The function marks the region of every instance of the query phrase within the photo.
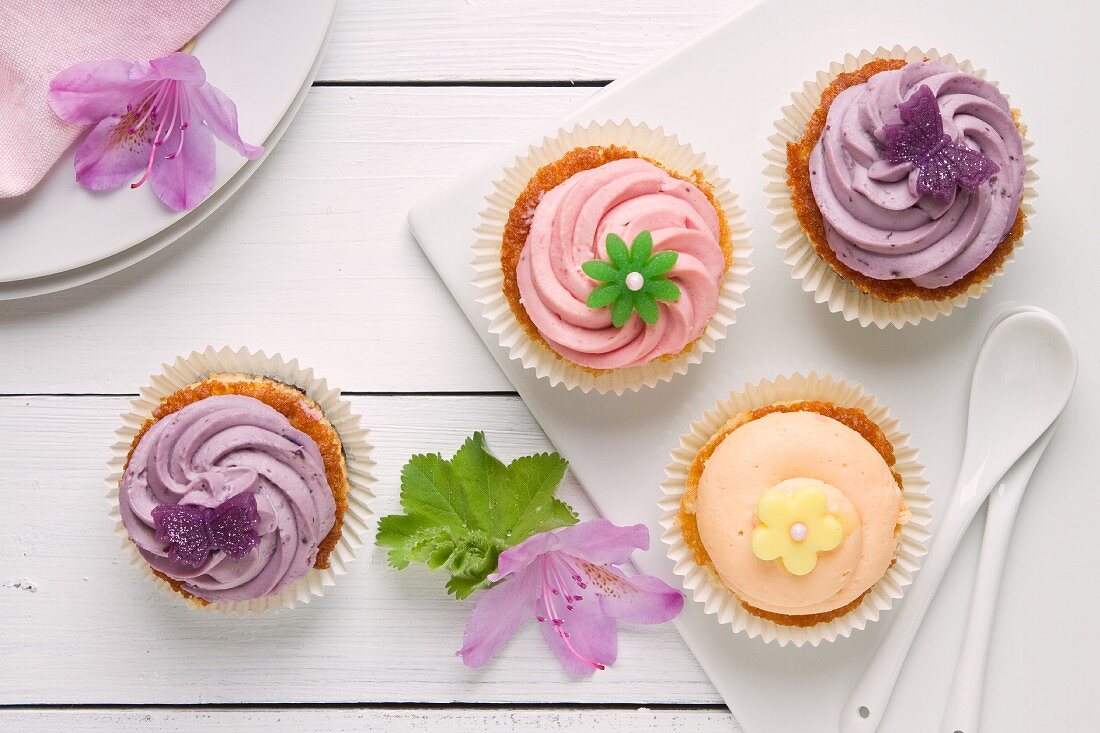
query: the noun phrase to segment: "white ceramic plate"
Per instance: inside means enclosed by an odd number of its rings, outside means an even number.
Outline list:
[[[1100,260],[1088,223],[1093,203],[1095,148],[1087,126],[1100,115],[1090,64],[1079,61],[1092,45],[1097,6],[1059,2],[1039,5],[1021,0],[918,0],[912,2],[771,0],[755,4],[675,52],[595,95],[567,117],[506,148],[415,207],[409,217],[414,234],[472,324],[602,512],[616,523],[647,522],[654,548],[635,557],[637,566],[679,585],[660,539],[658,498],[669,451],[691,422],[734,388],[783,373],[819,371],[860,382],[886,404],[911,434],[940,507],[954,480],[962,450],[968,384],[977,349],[991,319],[1008,304],[1027,302],[1050,309],[1064,319],[1079,343],[1081,371],[1074,399],[1029,490],[1013,539],[992,646],[982,730],[1006,733],[1084,730],[1095,717],[1095,608],[1100,606],[1100,585],[1093,578],[1100,493],[1095,487],[1095,408],[1100,402],[1100,340],[1094,295]],[[1026,246],[983,298],[946,318],[897,331],[858,327],[818,304],[793,281],[776,245],[764,189],[764,152],[779,110],[806,78],[848,52],[897,43],[947,51],[987,69],[1021,110],[1040,159],[1038,212]],[[744,309],[715,353],[670,383],[617,398],[553,388],[511,360],[488,332],[470,282],[472,231],[493,179],[530,145],[563,126],[609,118],[659,125],[706,154],[739,195],[753,229],[754,265]],[[782,648],[735,634],[691,602],[676,624],[746,733],[835,733],[842,704],[891,616],[848,638],[818,647]],[[968,607],[979,527],[964,542],[911,654],[880,732],[886,733],[937,732]]]
[[[247,161],[225,146],[218,144],[216,186],[208,200],[190,212],[176,213],[163,206],[147,187],[132,191],[126,187],[103,193],[87,192],[75,182],[72,163],[73,150],[67,151],[39,186],[23,197],[0,200],[0,299],[29,296],[66,288],[107,275],[147,257],[188,231],[230,197],[263,161]],[[320,0],[304,3],[293,0],[234,0],[201,34],[195,50],[213,83],[229,95],[238,106],[242,136],[250,142],[264,144],[268,153],[292,118],[315,76],[337,0]]]

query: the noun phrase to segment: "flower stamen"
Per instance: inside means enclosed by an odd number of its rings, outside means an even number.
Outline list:
[[[579,652],[569,639],[569,633],[564,630],[564,620],[557,616],[556,610],[551,599],[556,593],[547,594],[545,590],[557,591],[547,581],[550,574],[557,575],[556,568],[551,563],[549,559],[544,557],[539,560],[542,567],[542,579],[543,593],[541,594],[544,607],[557,633],[571,654],[584,664],[598,670],[604,670],[606,666],[588,658]]]
[[[153,137],[148,161],[144,174],[137,182],[130,185],[133,190],[144,184],[151,174],[156,154],[156,150],[164,144],[170,136],[176,125],[177,120],[186,119],[187,110],[183,106],[186,102],[186,91],[180,87],[179,81],[173,79],[166,82],[162,85],[163,94],[158,93],[161,118]],[[181,128],[179,149],[165,158],[173,160],[182,148],[184,134]],[[152,119],[156,121],[156,112],[152,112]]]
[[[166,157],[170,160],[174,159],[179,155],[183,148],[186,132],[189,126],[188,121],[191,115],[191,102],[186,90],[181,90],[180,108],[182,109],[181,123],[179,127],[179,142],[176,151]]]
[[[144,125],[151,114],[155,122],[157,108],[166,92],[167,83],[156,83],[155,88],[146,93],[139,102],[136,108],[143,113],[139,121],[132,126],[129,130],[129,134],[133,135],[139,131]]]

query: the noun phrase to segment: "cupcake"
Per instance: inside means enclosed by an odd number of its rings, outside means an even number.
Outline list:
[[[923,547],[918,544],[927,514],[925,497],[912,489],[923,489],[920,470],[896,433],[896,421],[886,421],[858,389],[812,376],[757,387],[773,399],[762,403],[736,395],[696,426],[668,473],[665,525],[678,573],[688,577],[690,587],[712,603],[720,595],[728,606],[736,605],[740,625],[754,634],[798,643],[833,638],[860,627],[890,603],[892,593],[905,584]],[[903,445],[905,464],[900,466],[893,438]],[[800,391],[813,396],[809,399],[777,399]],[[917,520],[909,498],[915,497]]]
[[[567,385],[620,391],[665,379],[683,370],[713,346],[741,301],[748,258],[745,249],[742,216],[721,182],[696,155],[648,128],[606,127],[594,131],[617,130],[617,134],[570,134],[577,142],[600,143],[569,146],[558,140],[552,155],[544,147],[521,177],[515,168],[497,190],[513,185],[507,211],[492,209],[482,217],[499,221],[499,238],[474,246],[480,262],[487,252],[499,274],[478,282],[490,321],[518,358],[545,374],[555,371]],[[664,151],[672,160],[663,159],[656,151]]]
[[[996,85],[949,57],[897,50],[860,56],[834,68],[817,99],[806,99],[809,116],[790,107],[773,144],[784,146],[786,187],[769,189],[782,198],[772,208],[778,213],[777,226],[786,236],[781,241],[805,286],[847,316],[868,323],[902,325],[947,312],[987,289],[990,278],[1001,270],[1024,234],[1031,177],[1020,116]]]
[[[195,380],[164,387],[148,410],[139,410],[140,426],[120,431],[120,438],[129,438],[113,498],[117,502],[118,522],[145,565],[171,589],[199,605],[252,610],[288,606],[331,583],[332,572],[351,559],[350,551],[360,544],[358,517],[349,531],[344,522],[353,503],[361,516],[369,497],[366,451],[358,421],[321,381],[316,396],[335,413],[331,417],[317,400],[300,387],[262,373],[210,372]],[[298,371],[293,361],[280,375],[284,378]],[[204,355],[192,354],[192,361],[213,361]]]

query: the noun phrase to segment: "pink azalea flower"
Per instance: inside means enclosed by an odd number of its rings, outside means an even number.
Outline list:
[[[617,655],[617,621],[652,624],[670,621],[684,608],[683,594],[657,578],[646,575],[627,576],[614,566],[626,562],[634,549],[648,549],[650,536],[644,524],[621,528],[602,518],[550,532],[539,533],[500,554],[497,572],[488,577],[494,584],[479,597],[465,629],[462,649],[457,652],[467,666],[477,668],[486,664],[525,621],[533,616],[542,628],[543,636],[568,673],[585,677],[615,662]]]
[[[215,163],[214,136],[250,160],[261,156],[263,148],[243,142],[238,131],[236,106],[225,94],[207,82],[200,60],[186,53],[178,52],[145,63],[116,60],[79,63],[60,72],[51,82],[48,100],[57,115],[68,122],[94,126],[75,154],[76,178],[81,185],[92,190],[114,189],[129,181],[134,189],[148,180],[157,197],[174,211],[189,210],[205,199],[213,187]]]

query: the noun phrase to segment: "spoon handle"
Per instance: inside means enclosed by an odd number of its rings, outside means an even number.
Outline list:
[[[1006,474],[1002,482],[991,494],[988,503],[986,521],[971,607],[951,690],[941,726],[942,733],[977,733],[979,724],[989,645],[1000,585],[1016,515],[1028,483],[1054,431],[1052,426]]]
[[[840,721],[840,733],[874,733],[882,719],[904,661],[922,621],[959,544],[977,509],[969,503],[952,505],[937,533],[928,555],[874,655],[855,686],[842,711]],[[956,496],[966,492],[968,487],[956,486]]]

